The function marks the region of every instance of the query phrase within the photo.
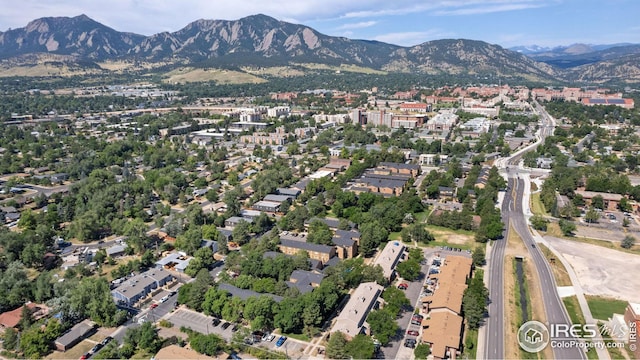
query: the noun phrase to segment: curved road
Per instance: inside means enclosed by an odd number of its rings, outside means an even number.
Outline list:
[[[508,176],[508,189],[502,203],[502,217],[506,228],[503,240],[494,241],[489,260],[489,290],[491,302],[488,307],[489,317],[486,324],[484,359],[504,359],[504,353],[504,254],[509,230],[511,226],[520,235],[528,250],[538,272],[546,315],[548,323],[559,324],[571,324],[570,319],[558,294],[556,284],[549,265],[539,249],[534,246],[535,242],[530,232],[527,220],[523,211],[523,199],[525,188],[525,180],[520,178],[517,165],[523,154],[534,149],[540,144],[544,142],[546,137],[553,134],[555,122],[536,101],[535,107],[540,116],[542,122],[537,141],[509,158],[497,162],[506,172]],[[553,352],[556,359],[586,359],[585,353],[580,348],[554,348]]]

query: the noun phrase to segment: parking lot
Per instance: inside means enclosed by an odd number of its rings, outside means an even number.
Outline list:
[[[225,329],[222,328],[224,321],[222,321],[216,326],[213,325],[213,317],[209,316],[184,308],[180,308],[168,316],[167,320],[171,322],[175,327],[179,328],[183,326],[203,334],[216,334],[228,341],[230,341],[233,333],[232,330],[232,326],[230,326]]]
[[[390,342],[387,346],[381,348],[381,354],[377,357],[388,359],[397,359],[395,358],[407,359],[413,357],[413,348],[407,348],[403,346],[405,339],[410,338],[416,339],[416,336],[407,335],[407,330],[419,330],[419,326],[411,325],[411,320],[415,306],[419,305],[420,295],[422,291],[424,282],[429,270],[429,265],[439,250],[434,248],[428,248],[424,250],[425,260],[422,265],[421,270],[421,275],[419,279],[415,281],[408,281],[401,279],[396,280],[391,286],[397,286],[402,283],[405,283],[409,286],[404,291],[412,306],[411,310],[408,309],[400,314],[396,321],[400,328],[399,332]]]

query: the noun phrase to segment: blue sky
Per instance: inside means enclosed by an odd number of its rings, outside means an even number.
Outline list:
[[[545,46],[569,45],[574,43],[605,44],[626,42],[640,43],[640,0],[383,0],[238,0],[234,1],[204,0],[0,0],[0,29],[23,27],[32,19],[47,16],[75,16],[83,13],[100,22],[117,30],[149,35],[163,31],[176,31],[199,18],[232,20],[253,14],[262,13],[284,21],[307,25],[327,35],[382,41],[405,46],[415,45],[426,41],[447,38],[465,38],[485,41],[506,47],[535,44]]]

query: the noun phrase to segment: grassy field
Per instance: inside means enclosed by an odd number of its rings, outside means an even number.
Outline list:
[[[472,330],[467,328],[465,332],[465,339],[464,343],[465,345],[463,355],[470,359],[476,359],[477,355],[478,331],[479,330]]]
[[[538,244],[538,245],[550,265],[552,269],[557,286],[571,286],[572,284],[570,277],[567,271],[562,262],[558,260],[552,252],[543,244]],[[552,258],[555,261],[551,261]]]
[[[594,318],[600,320],[607,320],[615,313],[624,314],[627,305],[626,301],[597,296],[593,296],[587,295],[586,300]]]
[[[540,200],[540,193],[534,193],[536,194],[531,194],[531,198],[530,196],[531,201],[530,208],[533,214],[543,216],[548,215],[545,210],[544,206]]]

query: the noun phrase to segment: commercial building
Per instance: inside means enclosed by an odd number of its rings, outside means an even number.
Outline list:
[[[618,209],[618,206],[624,195],[617,194],[589,191],[582,191],[578,190],[574,192],[577,195],[581,195],[585,202],[587,206],[591,205],[593,198],[598,196],[602,197],[604,204],[604,210],[615,211]]]
[[[369,334],[368,326],[366,319],[369,313],[377,304],[379,295],[384,291],[384,287],[374,282],[361,283],[352,294],[349,300],[337,318],[330,332],[332,333],[341,332],[345,335],[347,339],[351,339],[359,334]]]

